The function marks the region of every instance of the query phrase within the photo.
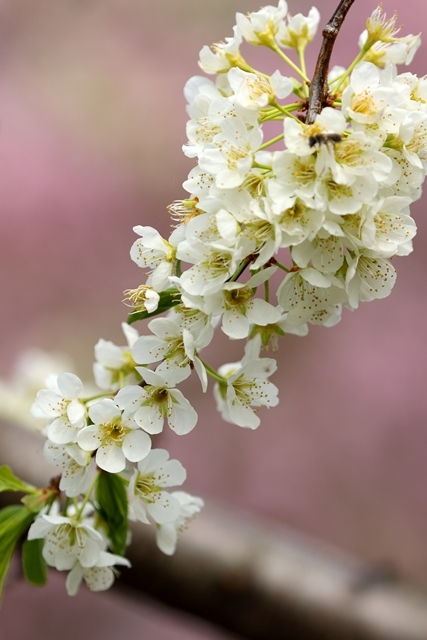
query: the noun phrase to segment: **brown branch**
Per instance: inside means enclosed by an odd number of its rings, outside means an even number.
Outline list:
[[[306,124],[312,124],[327,102],[328,86],[328,75],[330,59],[335,41],[344,20],[354,0],[342,0],[330,20],[322,31],[323,39],[314,74],[310,87],[309,100],[306,118]]]

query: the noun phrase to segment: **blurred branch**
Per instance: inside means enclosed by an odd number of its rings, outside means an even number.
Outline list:
[[[154,527],[134,526],[132,543],[128,555],[132,563],[132,570],[124,570],[115,588],[134,587],[126,593],[137,598],[138,590],[149,594],[168,604],[212,621],[249,640],[387,640],[425,640],[427,636],[427,594],[421,590],[404,583],[386,571],[378,572],[350,556],[288,528],[250,517],[230,506],[214,505],[210,499],[208,505],[180,538],[176,554],[172,558],[162,554],[155,545]],[[42,487],[55,471],[42,461],[41,452],[44,440],[16,428],[4,426],[0,432],[0,464],[9,464],[20,477]]]
[[[323,39],[310,88],[309,95],[309,101],[306,118],[306,124],[310,124],[314,122],[316,117],[327,103],[328,85],[328,76],[330,60],[335,41],[337,37],[343,22],[354,0],[342,0],[330,20],[322,31]]]

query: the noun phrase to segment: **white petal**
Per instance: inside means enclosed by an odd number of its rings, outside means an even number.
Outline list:
[[[247,317],[240,313],[235,310],[229,310],[224,313],[222,323],[222,331],[232,339],[241,339],[246,338],[249,334],[249,321]]]
[[[103,399],[90,407],[89,411],[89,415],[92,421],[96,424],[104,424],[109,422],[120,416],[121,416],[121,411],[114,402],[110,399]]]
[[[177,531],[173,523],[168,523],[158,527],[156,533],[156,542],[158,547],[161,551],[167,555],[171,555],[175,552],[177,541]]]
[[[86,410],[83,404],[77,399],[73,399],[68,405],[67,410],[67,414],[69,419],[72,424],[78,428],[81,428],[86,425],[85,417],[86,415]]]
[[[66,589],[69,596],[73,596],[77,594],[81,581],[83,577],[83,573],[79,563],[75,563],[77,564],[71,570],[68,575],[66,581]]]
[[[163,429],[164,419],[157,407],[151,405],[147,405],[139,408],[134,415],[134,419],[137,424],[148,433],[152,434],[156,434],[160,433]]]
[[[151,440],[149,436],[141,430],[137,429],[138,430],[131,431],[124,439],[122,447],[123,448],[123,452],[127,459],[132,462],[137,462],[143,459],[149,452],[151,448]]]
[[[161,339],[155,336],[141,336],[135,343],[132,348],[132,355],[135,361],[140,364],[148,364],[156,362],[163,359],[167,346],[167,344]]]
[[[78,434],[77,439],[78,445],[85,451],[93,451],[98,448],[101,444],[102,440],[102,433],[95,424],[82,429]]]
[[[84,547],[82,551],[79,555],[79,561],[82,567],[91,567],[95,565],[99,559],[101,550],[99,544],[94,540],[87,538]]]
[[[153,495],[154,502],[147,505],[147,511],[157,524],[164,524],[168,522],[171,522],[179,516],[180,512],[180,504],[177,499],[172,496],[167,492],[163,491]]]
[[[74,442],[77,434],[77,429],[70,422],[65,416],[55,419],[48,427],[47,430],[47,435],[49,439],[53,442],[57,444],[64,444]]]
[[[113,445],[108,445],[106,446],[102,446],[97,450],[96,459],[97,465],[102,469],[111,473],[117,473],[125,469],[126,463],[125,455],[120,447]]]
[[[82,395],[83,389],[83,385],[81,381],[75,374],[69,373],[63,373],[58,376],[57,383],[58,387],[64,398],[77,398]]]
[[[196,412],[189,402],[180,391],[174,390],[171,394],[175,401],[172,403],[171,412],[168,421],[170,427],[179,435],[183,435],[190,432],[193,429],[197,422],[198,416]]]
[[[88,587],[91,591],[102,591],[106,590],[111,587],[114,581],[114,574],[112,570],[109,566],[104,567],[100,567],[96,566],[85,570],[84,574],[84,578],[86,583]]]
[[[275,307],[266,301],[260,298],[256,298],[251,300],[247,307],[247,316],[250,322],[262,326],[277,323],[281,317],[280,311]]]

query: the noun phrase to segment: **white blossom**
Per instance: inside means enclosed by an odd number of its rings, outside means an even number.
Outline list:
[[[123,416],[120,408],[111,399],[103,399],[90,407],[89,416],[93,424],[82,429],[78,435],[78,444],[84,451],[96,451],[96,463],[102,469],[111,473],[117,473],[125,469],[126,461],[137,462],[143,459],[151,449],[151,441],[148,435],[139,428],[132,418]]]
[[[258,109],[266,106],[271,103],[277,98],[281,99],[285,98],[291,94],[293,90],[293,83],[289,78],[282,76],[280,72],[276,70],[268,79],[259,74],[245,72],[238,68],[234,67],[228,73],[228,78],[230,85],[234,92],[234,100],[247,109]]]
[[[250,13],[246,15],[239,13],[236,14],[237,25],[246,41],[254,45],[260,45],[271,46],[275,42],[275,38],[279,30],[282,20],[286,16],[288,8],[286,0],[279,0],[278,6],[274,7],[269,5],[262,7],[259,11]]]
[[[75,497],[88,491],[96,475],[96,470],[91,453],[83,450],[76,444],[59,444],[46,440],[43,451],[45,459],[51,464],[62,468],[61,477],[59,485],[59,489],[65,493],[68,497]]]
[[[193,429],[197,422],[197,413],[179,390],[175,389],[175,385],[187,377],[187,372],[181,368],[165,369],[159,373],[144,367],[137,367],[145,382],[145,386],[128,386],[122,389],[116,396],[115,401],[124,411],[125,416],[131,415],[137,424],[149,434],[159,434],[163,429],[164,419],[168,421],[170,428],[180,435],[186,434]]]
[[[320,13],[316,7],[312,7],[307,16],[303,16],[301,13],[291,16],[288,14],[285,21],[281,23],[277,36],[277,40],[281,46],[302,51],[311,40],[315,37],[320,19]]]
[[[136,240],[132,246],[130,254],[132,260],[142,268],[150,268],[149,276],[147,280],[147,285],[152,286],[155,291],[160,292],[166,289],[169,285],[169,277],[172,273],[174,267],[176,248],[171,242],[173,242],[173,233],[168,242],[162,238],[158,231],[151,227],[138,225],[133,228],[134,232],[141,236],[141,239]]]
[[[96,383],[99,388],[107,390],[116,391],[126,384],[134,384],[140,382],[140,377],[135,368],[135,363],[131,354],[131,348],[139,336],[138,331],[126,323],[122,323],[122,329],[127,341],[127,346],[117,346],[113,342],[100,339],[95,346],[95,357],[96,361],[93,366],[93,372]]]
[[[156,539],[157,545],[161,551],[167,555],[173,555],[176,549],[178,535],[186,529],[191,521],[204,505],[204,503],[202,499],[181,491],[176,491],[169,494],[180,504],[180,512],[174,521],[163,524],[158,524],[156,532]]]
[[[169,460],[169,455],[167,451],[162,449],[156,449],[151,451],[143,461],[139,462],[130,480],[128,491],[132,517],[146,524],[150,524],[150,519],[157,524],[163,524],[174,521],[181,515],[181,505],[178,499],[164,488],[181,485],[186,477],[186,471],[178,460]]]
[[[116,572],[112,567],[119,565],[129,567],[131,566],[129,561],[125,558],[105,551],[101,551],[100,556],[96,564],[90,567],[84,567],[78,561],[74,564],[69,573],[66,580],[66,588],[68,595],[73,596],[77,594],[82,578],[88,587],[91,591],[103,591],[109,589],[112,585],[115,578]]]
[[[83,385],[81,381],[74,373],[64,373],[53,377],[49,381],[49,389],[44,389],[38,392],[36,399],[31,409],[32,414],[38,417],[42,415],[49,420],[47,435],[54,442],[60,444],[76,442],[77,432],[86,425],[86,408],[80,397],[83,392]]]
[[[259,354],[261,343],[260,337],[258,336],[254,339],[249,341],[245,349],[245,355],[241,362],[220,367],[218,373],[226,378],[226,382],[215,386],[215,396],[217,401],[218,409],[222,414],[224,419],[239,426],[254,429],[259,426],[260,420],[255,411],[262,406],[276,406],[278,402],[278,388],[266,379],[273,374],[277,368],[276,360],[268,358],[259,358]]]
[[[242,41],[242,36],[237,25],[233,27],[233,37],[225,37],[225,42],[220,42],[215,44],[210,47],[206,45],[202,48],[199,54],[199,65],[205,73],[214,74],[225,72],[241,59],[239,48]]]

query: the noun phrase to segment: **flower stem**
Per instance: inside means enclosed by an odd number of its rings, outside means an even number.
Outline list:
[[[111,391],[105,393],[97,394],[81,400],[84,404],[86,404],[90,402],[99,398],[111,397],[114,395]]]
[[[339,91],[342,85],[349,76],[357,64],[365,57],[366,51],[362,50],[360,52],[346,70],[331,83],[332,88],[334,93]],[[339,83],[335,87],[334,85],[335,81]]]
[[[200,360],[205,368],[208,375],[217,381],[221,384],[227,384],[227,382],[225,378],[221,376],[211,367],[204,361],[200,359]]]
[[[306,72],[305,55],[305,46],[297,49],[299,60],[301,70],[305,77],[306,76],[307,76]],[[309,91],[307,83],[304,83],[303,88],[304,96],[305,94],[308,98],[309,92]]]
[[[286,272],[287,273],[289,273],[291,270],[279,262],[276,258],[272,258],[270,262]]]
[[[281,134],[262,144],[257,150],[258,151],[262,150],[283,139],[284,138],[284,134]]]
[[[92,493],[97,482],[98,482],[99,474],[101,472],[98,471],[95,476],[94,479],[85,496],[82,503],[81,503],[80,507],[77,511],[76,516],[77,520],[80,520],[84,508],[89,500]]]
[[[287,57],[282,50],[276,45],[271,45],[271,49],[281,57],[305,82],[309,82],[309,80],[304,71],[299,68],[295,63],[293,63],[291,59]]]

